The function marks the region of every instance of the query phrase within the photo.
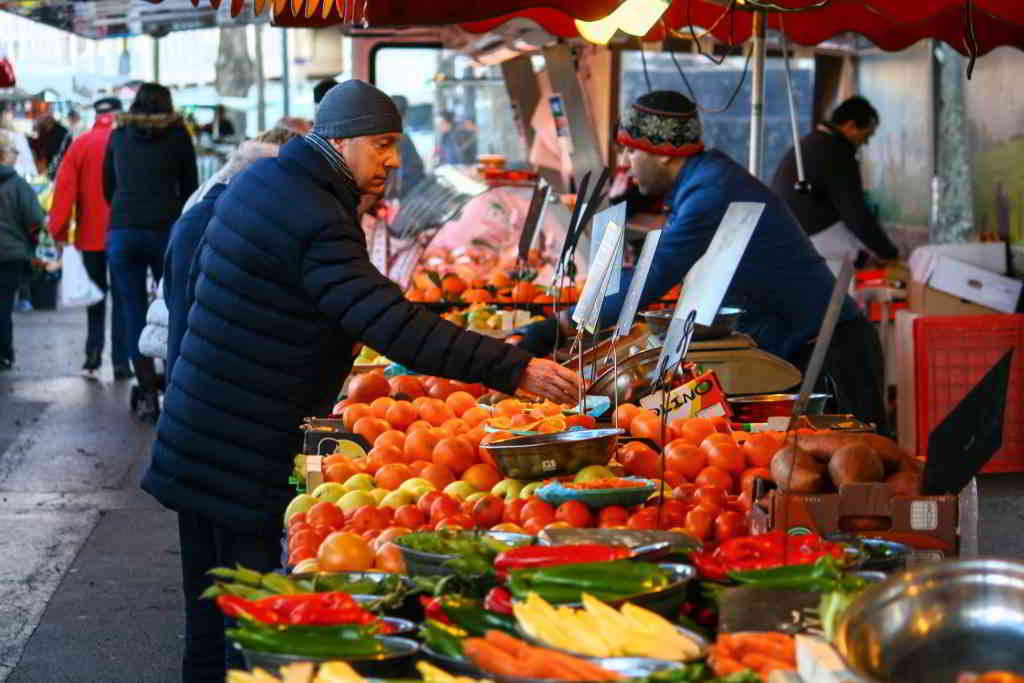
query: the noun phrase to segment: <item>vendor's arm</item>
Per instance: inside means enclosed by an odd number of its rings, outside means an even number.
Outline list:
[[[898,249],[891,241],[868,206],[866,201],[859,167],[855,158],[851,156],[845,159],[836,159],[834,166],[829,173],[824,174],[825,189],[837,210],[839,218],[852,233],[869,249],[881,259],[896,259],[899,255]]]
[[[715,188],[696,188],[668,216],[638,305],[641,309],[663,297],[671,288],[680,283],[693,265],[705,252],[711,241],[728,205],[723,193]],[[601,314],[600,327],[608,327],[616,323],[634,272],[631,268],[624,271],[619,292],[606,298]]]
[[[510,394],[521,388],[561,402],[576,402],[578,379],[575,373],[551,362],[535,358],[517,347],[460,328],[418,305],[408,302],[398,287],[373,267],[363,242],[355,231],[338,224],[330,224],[317,233],[307,250],[301,267],[305,288],[319,303],[320,309],[335,319],[350,338],[363,342],[389,358],[417,372],[484,384]]]

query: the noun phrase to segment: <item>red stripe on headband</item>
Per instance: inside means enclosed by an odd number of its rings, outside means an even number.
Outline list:
[[[655,155],[681,157],[688,157],[704,151],[704,143],[700,141],[679,146],[667,143],[659,145],[654,145],[645,139],[634,137],[621,128],[617,135],[617,143],[644,151]]]

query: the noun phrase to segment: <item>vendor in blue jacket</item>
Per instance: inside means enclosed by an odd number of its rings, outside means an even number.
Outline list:
[[[178,515],[186,622],[182,680],[223,682],[226,662],[242,668],[236,651],[225,647],[224,622],[213,601],[198,597],[211,583],[210,568],[239,564],[265,573],[280,567],[283,513],[295,490],[288,484],[294,455],[302,450],[300,427],[304,417],[328,414],[352,363],[354,345],[361,341],[416,372],[484,384],[510,394],[519,388],[564,404],[576,402],[580,378],[572,371],[493,339],[463,330],[404,298],[402,291],[371,264],[356,211],[365,195],[382,196],[400,160],[401,117],[391,98],[368,84],[353,80],[332,87],[317,109],[313,133],[284,143],[277,157],[255,162],[222,191],[193,258],[186,287],[187,325],[169,380],[150,464],[141,486]]]
[[[635,180],[644,195],[664,195],[669,210],[640,302],[641,307],[656,301],[683,278],[708,247],[730,202],[760,202],[766,205],[727,292],[724,304],[745,309],[737,328],[753,337],[758,347],[805,368],[836,280],[782,200],[761,182],[721,152],[704,148],[701,123],[694,103],[676,91],[656,91],[641,96],[625,115],[617,135]],[[836,410],[876,423],[882,433],[888,429],[882,396],[883,364],[880,342],[874,328],[861,315],[852,299],[846,298],[827,358],[824,372],[831,378]],[[529,328],[522,345],[535,353],[549,352],[555,336],[554,320]],[[602,309],[601,327],[615,325],[633,271],[625,271],[619,293],[607,298]],[[567,335],[573,334],[567,313],[559,321]]]

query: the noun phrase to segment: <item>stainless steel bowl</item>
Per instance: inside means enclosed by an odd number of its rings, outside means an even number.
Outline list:
[[[640,399],[651,393],[655,371],[661,351],[661,346],[637,353],[618,363],[617,374],[614,367],[609,366],[597,376],[586,392],[589,394],[606,396],[614,400],[617,392],[619,402],[639,403]],[[682,377],[677,366],[676,377]]]
[[[457,554],[441,553],[434,553],[418,550],[407,546],[402,543],[403,535],[393,540],[401,551],[406,567],[407,573],[412,576],[418,575],[427,576],[442,576],[454,573],[445,566],[446,562],[457,557]],[[484,535],[510,545],[528,545],[534,543],[534,537],[529,535],[506,532],[498,532],[490,531],[482,533],[471,531],[464,531],[460,532],[452,531],[452,534]]]
[[[248,670],[261,668],[267,671],[277,671],[279,667],[298,662],[321,662],[337,660],[345,660],[358,672],[367,676],[387,676],[402,671],[407,664],[406,660],[412,658],[419,649],[419,644],[413,639],[395,637],[381,636],[377,638],[387,650],[375,655],[349,658],[336,656],[328,657],[313,657],[292,655],[259,651],[241,647],[238,643],[234,643],[234,647],[242,652]]]
[[[700,341],[720,339],[731,335],[735,330],[740,319],[745,311],[741,308],[729,307],[721,307],[710,326],[698,324],[694,325],[693,341]],[[642,311],[640,315],[648,325],[650,338],[659,345],[663,344],[671,322],[674,311],[670,310]]]
[[[768,417],[779,416],[788,416],[792,414],[793,406],[799,398],[799,394],[757,394],[751,395],[730,397],[728,401],[734,412],[733,420],[739,422],[765,422]],[[823,413],[828,400],[832,395],[812,392],[809,397],[806,414],[811,415],[818,415]]]
[[[896,683],[955,683],[958,673],[966,671],[983,672],[998,670],[1024,673],[1024,564],[996,559],[972,559],[930,565],[903,572],[865,590],[844,613],[838,622],[836,645],[849,666],[857,673],[872,680]]]
[[[620,429],[597,429],[572,431],[524,437],[486,444],[482,446],[494,460],[503,476],[514,479],[531,480],[574,474],[589,465],[606,465],[614,454],[618,437],[626,432]]]

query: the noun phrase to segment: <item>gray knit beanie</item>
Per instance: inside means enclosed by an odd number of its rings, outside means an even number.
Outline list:
[[[340,83],[329,90],[316,109],[313,132],[321,137],[329,139],[349,138],[402,132],[402,118],[396,106],[389,96],[375,87],[362,81],[353,79]]]

